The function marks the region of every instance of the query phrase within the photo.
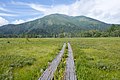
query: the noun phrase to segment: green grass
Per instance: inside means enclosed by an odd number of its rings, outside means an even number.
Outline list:
[[[83,38],[81,39],[72,39],[71,41],[74,54],[76,68],[77,76],[78,80],[120,80],[120,38]]]
[[[66,45],[66,48],[61,61],[57,68],[57,69],[54,74],[53,80],[64,80],[64,77],[66,65],[66,60],[68,56],[68,47]]]
[[[52,38],[42,39],[37,39],[33,38],[28,40],[24,38],[1,38],[0,41],[0,80],[37,80],[46,68],[48,67],[49,63],[50,62],[56,57],[57,53],[61,50],[63,43],[64,42],[69,42],[70,40],[73,51],[75,63],[76,71],[77,76],[78,80],[120,80],[120,38],[80,38],[62,39],[57,38],[57,39]],[[60,63],[56,72],[55,73],[54,79],[59,80],[63,79],[64,75],[66,55],[65,53],[63,59],[62,57],[62,62]],[[67,54],[67,50],[66,48],[66,52]]]
[[[50,62],[54,59],[61,48],[63,44],[61,41],[52,39],[30,39],[30,41],[29,41],[25,39],[12,39],[5,38],[7,39],[0,39],[0,80],[13,80],[11,79],[18,80],[37,80],[43,72],[47,67],[49,65],[48,62]]]

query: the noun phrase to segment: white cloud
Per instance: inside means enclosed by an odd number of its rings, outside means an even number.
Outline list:
[[[0,7],[0,10],[5,11],[10,11],[2,7]]]
[[[20,24],[26,22],[24,20],[18,19],[20,20],[16,20],[11,23],[13,24]]]
[[[120,23],[120,15],[119,17],[120,11],[120,0],[78,0],[72,4],[67,5],[61,4],[63,5],[44,6],[46,5],[35,4],[31,3],[32,4],[25,3],[23,4],[31,7],[31,8],[36,10],[39,11],[45,15],[56,13],[64,14],[72,16],[76,16],[83,15],[97,19],[103,21],[110,23]]]
[[[10,23],[14,24],[19,24],[24,23],[30,21],[32,21],[41,17],[35,17],[33,18],[29,18],[25,20],[19,19],[20,20],[16,20]]]
[[[6,8],[0,6],[0,11],[2,12],[5,11],[3,12],[15,13],[19,13],[13,10],[10,10]],[[8,15],[17,16],[14,14],[8,14]],[[1,14],[6,14],[8,13],[0,13]]]
[[[0,13],[0,16],[18,16],[16,14],[12,14],[6,13]]]
[[[9,23],[5,18],[1,17],[0,18],[0,26],[4,25]]]

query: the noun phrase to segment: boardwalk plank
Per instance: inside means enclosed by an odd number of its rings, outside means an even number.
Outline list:
[[[46,69],[38,80],[51,80],[53,77],[53,75],[57,68],[61,60],[65,50],[66,44],[65,42],[61,50],[55,59],[51,62],[50,66]]]
[[[75,70],[74,61],[72,49],[70,43],[68,43],[68,57],[66,63],[66,67],[65,76],[64,80],[77,80]]]

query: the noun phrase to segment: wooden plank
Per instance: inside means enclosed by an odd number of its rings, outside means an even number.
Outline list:
[[[65,76],[64,80],[77,80],[75,70],[74,62],[73,53],[70,43],[68,43],[68,57],[66,61],[66,67]]]
[[[61,60],[65,50],[66,44],[65,42],[61,50],[55,59],[51,62],[50,66],[46,69],[38,80],[52,80],[54,72],[55,72]]]

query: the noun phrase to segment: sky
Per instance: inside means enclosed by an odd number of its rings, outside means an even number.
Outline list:
[[[80,16],[82,15],[96,19],[107,23],[116,24],[120,24],[120,0],[0,0],[0,26],[8,24],[18,24],[23,23],[29,21],[36,20],[34,19],[40,18],[44,16],[57,13],[61,14],[65,14],[71,16]]]

